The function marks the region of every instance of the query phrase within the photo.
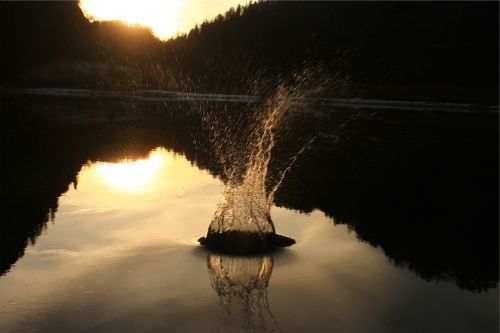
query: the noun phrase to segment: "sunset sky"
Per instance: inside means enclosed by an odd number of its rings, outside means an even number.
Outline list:
[[[166,40],[174,36],[178,33],[186,33],[197,24],[201,23],[205,20],[209,20],[222,13],[239,4],[245,4],[245,2],[237,0],[80,0],[79,5],[86,17],[91,21],[102,21],[117,20],[122,21],[128,24],[139,24],[143,26],[150,27],[155,35],[162,40]]]

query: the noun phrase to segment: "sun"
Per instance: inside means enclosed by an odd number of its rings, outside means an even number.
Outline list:
[[[197,24],[201,23],[205,20],[213,19],[217,14],[226,12],[231,7],[238,6],[239,0],[129,0],[79,0],[79,5],[83,13],[88,20],[92,22],[97,21],[105,21],[118,20],[130,25],[136,24],[150,28],[155,36],[162,40],[166,40],[182,33],[186,33]]]
[[[103,21],[118,20],[131,25],[136,24],[151,28],[154,35],[163,40],[173,36],[178,32],[181,25],[176,14],[182,9],[182,2],[177,0],[143,0],[139,1],[135,0],[80,0],[79,5],[86,18],[92,21]]]

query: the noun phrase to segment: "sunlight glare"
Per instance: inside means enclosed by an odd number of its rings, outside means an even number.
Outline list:
[[[130,25],[137,24],[151,28],[154,35],[162,39],[175,35],[177,31],[178,23],[173,15],[179,8],[181,4],[179,0],[170,0],[166,1],[154,0],[144,0],[140,1],[134,0],[81,0],[79,5],[86,17],[91,21],[101,21],[118,20],[126,23]]]
[[[126,192],[137,192],[145,190],[150,183],[154,180],[155,176],[160,168],[163,167],[167,160],[167,155],[158,149],[150,154],[149,159],[132,161],[125,160],[120,163],[102,163],[96,166],[96,170],[105,182],[113,187]]]
[[[197,24],[201,23],[205,20],[213,19],[217,14],[226,12],[231,7],[237,6],[240,1],[236,0],[213,0],[209,1],[205,0],[198,1],[192,0],[79,0],[79,5],[83,13],[88,20],[92,22],[97,21],[105,21],[118,20],[130,25],[136,24],[151,28],[154,35],[162,40],[166,40],[180,33],[186,33]]]

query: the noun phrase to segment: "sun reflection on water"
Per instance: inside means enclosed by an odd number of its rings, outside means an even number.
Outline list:
[[[105,183],[116,189],[126,192],[141,192],[147,190],[148,186],[153,182],[159,170],[163,167],[165,167],[168,161],[168,155],[160,149],[157,149],[150,153],[147,159],[141,160],[130,160],[126,159],[118,163],[100,163],[95,166],[97,172]]]

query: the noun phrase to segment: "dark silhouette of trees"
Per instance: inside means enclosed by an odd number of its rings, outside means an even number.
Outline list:
[[[142,74],[140,70],[154,58],[160,59],[159,53],[162,43],[152,35],[150,30],[138,26],[130,28],[120,22],[87,22],[76,2],[63,1],[59,2],[36,2],[4,2],[0,4],[1,24],[1,41],[2,49],[0,78],[3,84],[46,85],[85,87],[96,87],[105,86],[119,89],[128,87],[132,81],[140,81]]]
[[[331,92],[350,96],[459,99],[498,103],[498,2],[386,3],[350,2],[259,2],[235,8],[195,27],[188,33],[163,43],[153,37],[149,30],[139,27],[129,28],[117,22],[88,23],[75,2],[0,2],[1,27],[0,80],[2,85],[38,86],[43,85],[117,89],[145,88],[238,93],[274,93],[274,85],[291,81],[291,77],[305,68],[321,67]],[[462,287],[474,290],[485,289],[498,283],[498,116],[422,114],[401,113],[396,116],[362,117],[345,128],[348,134],[334,143],[319,143],[302,157],[276,196],[276,204],[306,212],[319,208],[338,222],[350,225],[362,239],[382,248],[396,263],[407,265],[426,279],[451,278]],[[157,145],[165,145],[185,154],[188,159],[222,177],[221,169],[196,114],[167,113],[156,105],[142,105],[130,124],[117,126],[113,120],[132,106],[126,99],[111,107],[108,103],[78,101],[60,113],[56,103],[48,108],[52,113],[41,119],[42,103],[35,103],[29,117],[15,106],[22,99],[11,102],[2,94],[2,170],[1,271],[7,270],[22,254],[27,243],[34,240],[57,207],[57,198],[73,180],[81,164],[93,159],[114,159],[122,148],[140,154]],[[337,112],[319,121],[308,113],[298,120],[276,148],[272,163],[279,166],[289,147],[297,146],[297,139],[339,125],[347,115]],[[86,115],[90,112],[107,113],[110,123],[78,127],[56,122],[61,114],[68,115],[69,109]],[[230,123],[253,109],[250,105],[240,109],[233,105],[218,116]],[[26,211],[25,202],[30,202],[32,209]],[[339,81],[346,89],[338,90]]]
[[[306,68],[321,66],[330,79],[331,93],[337,96],[458,99],[498,102],[498,29],[499,17],[498,2],[389,2],[381,3],[359,2],[283,2],[265,1],[236,7],[193,28],[190,32],[163,43],[153,37],[149,30],[138,27],[130,28],[116,22],[88,23],[75,2],[9,2],[0,4],[1,18],[1,84],[51,85],[84,87],[178,89],[231,93],[258,92],[259,83],[266,80],[276,84],[290,81],[294,74]]]
[[[225,14],[194,28],[189,34],[166,42],[166,65],[179,67],[201,82],[205,80],[210,87],[215,80],[222,91],[240,90],[248,91],[253,89],[252,73],[257,73],[277,80],[288,81],[292,75],[306,67],[325,66],[332,78],[350,81],[355,91],[381,86],[414,85],[421,86],[498,85],[498,3],[383,3],[349,2],[260,2],[230,10]]]

